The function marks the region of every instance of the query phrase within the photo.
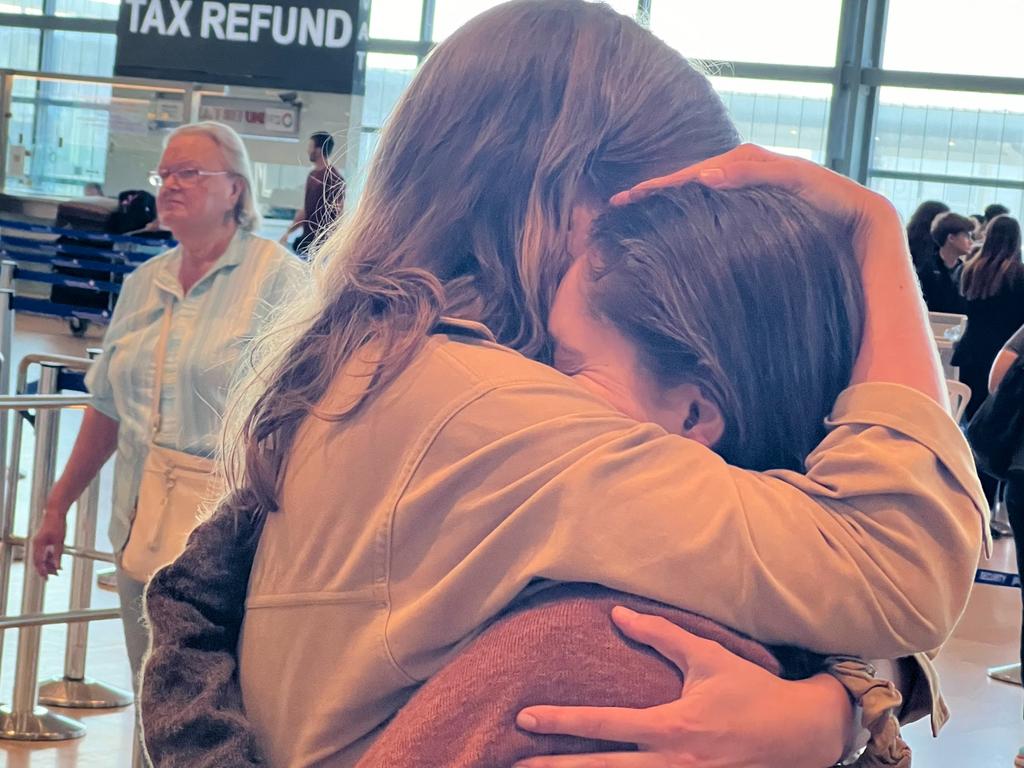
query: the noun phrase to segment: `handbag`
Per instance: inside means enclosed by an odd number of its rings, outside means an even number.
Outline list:
[[[200,521],[207,502],[215,499],[222,489],[214,460],[157,445],[156,440],[161,424],[160,405],[164,365],[171,320],[171,303],[166,301],[160,338],[157,348],[153,403],[150,422],[150,443],[144,466],[129,538],[121,554],[120,567],[133,579],[144,583],[160,568],[176,559],[184,550],[189,535]]]
[[[1005,479],[1021,448],[1024,437],[1024,357],[1020,357],[1011,366],[995,393],[987,398],[969,422],[966,433],[979,469],[999,479]]]

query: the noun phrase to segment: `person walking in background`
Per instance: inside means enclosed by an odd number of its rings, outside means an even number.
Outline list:
[[[292,223],[281,239],[282,244],[286,244],[289,237],[297,230],[302,229],[302,234],[297,240],[294,247],[297,253],[305,255],[319,234],[328,228],[342,214],[346,192],[345,177],[328,161],[334,149],[334,138],[327,132],[316,132],[309,138],[308,155],[313,167],[306,180],[303,207],[298,210]]]

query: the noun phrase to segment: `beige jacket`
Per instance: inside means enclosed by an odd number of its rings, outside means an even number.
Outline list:
[[[769,643],[789,643],[824,652],[887,659],[940,646],[965,606],[987,526],[987,508],[968,448],[955,424],[932,400],[901,386],[877,384],[854,386],[841,395],[827,424],[830,433],[808,459],[806,476],[787,471],[760,474],[731,468],[704,446],[622,416],[557,372],[466,331],[434,336],[404,372],[353,419],[340,424],[310,417],[301,429],[289,458],[279,512],[269,516],[255,557],[239,654],[244,704],[273,766],[350,766],[419,684],[443,666],[485,623],[525,590],[542,588],[546,581],[594,582],[693,610]],[[340,375],[323,405],[344,403],[366,379]]]

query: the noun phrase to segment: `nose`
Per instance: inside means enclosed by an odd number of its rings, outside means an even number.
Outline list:
[[[170,173],[163,179],[162,188],[165,189],[172,188],[177,190],[183,189],[176,173]]]

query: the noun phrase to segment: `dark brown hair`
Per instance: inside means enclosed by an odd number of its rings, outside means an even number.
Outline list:
[[[908,242],[914,265],[919,271],[931,265],[931,257],[938,251],[930,231],[932,222],[937,215],[949,211],[949,206],[939,201],[926,201],[921,203],[912,215],[906,227]]]
[[[840,392],[849,384],[862,333],[863,295],[860,269],[851,246],[852,232],[847,225],[819,212],[789,193],[766,187],[719,192],[693,183],[608,212],[596,221],[592,241],[595,253],[588,288],[594,313],[613,325],[637,346],[641,364],[665,390],[684,383],[695,384],[718,406],[725,420],[725,433],[714,449],[731,464],[756,470],[786,468],[801,471],[808,452],[823,439],[825,419]]]
[[[987,299],[1024,282],[1024,265],[1021,252],[1021,229],[1017,219],[1001,214],[987,224],[984,244],[979,254],[965,264],[961,280],[961,291],[968,300]]]
[[[965,232],[972,233],[975,228],[975,223],[968,218],[959,214],[947,211],[936,216],[931,223],[930,229],[931,237],[938,248],[944,247],[949,236]]]

